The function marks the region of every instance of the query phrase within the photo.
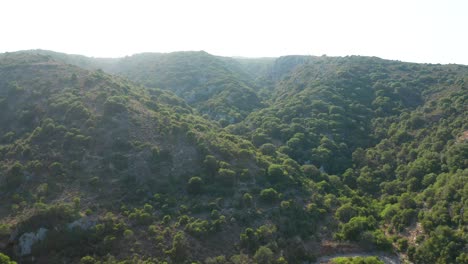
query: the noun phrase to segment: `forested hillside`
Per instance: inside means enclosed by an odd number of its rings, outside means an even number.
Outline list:
[[[102,59],[44,51],[26,51],[0,54],[0,253],[0,264],[9,257],[19,263],[311,263],[321,256],[341,252],[377,254],[382,252],[412,263],[468,263],[468,66],[416,64],[365,57],[290,56],[258,59],[217,57],[204,52],[146,53],[115,59]],[[356,259],[355,263],[382,263],[376,258]]]
[[[171,91],[183,99],[200,113],[205,114],[210,118],[218,121],[223,125],[239,122],[255,109],[260,108],[262,104],[256,92],[260,88],[254,80],[254,76],[243,70],[241,64],[230,58],[219,57],[211,55],[203,51],[195,52],[177,52],[165,54],[161,53],[144,53],[118,59],[98,59],[75,56],[69,57],[65,54],[42,51],[38,51],[42,54],[48,55],[55,59],[90,69],[101,69],[111,73],[123,76],[131,80],[151,88],[158,88]]]

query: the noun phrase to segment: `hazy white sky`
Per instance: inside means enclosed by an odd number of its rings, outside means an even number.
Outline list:
[[[142,52],[165,52],[185,50],[204,50],[215,55],[256,57],[298,54],[341,56],[350,55],[366,55],[412,62],[453,63],[468,64],[468,0],[286,0],[282,1],[238,0],[165,0],[131,0],[126,1],[114,0],[31,0],[1,0],[0,5],[0,52],[37,48],[98,57],[116,57]]]

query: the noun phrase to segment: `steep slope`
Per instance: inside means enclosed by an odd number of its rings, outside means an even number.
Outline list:
[[[467,74],[462,77],[455,78],[444,84],[444,88],[439,90],[425,90],[425,103],[414,111],[403,113],[393,120],[383,119],[378,126],[378,130],[387,132],[376,146],[365,150],[359,149],[353,153],[354,169],[348,169],[344,175],[345,182],[351,187],[366,195],[376,198],[374,202],[379,204],[376,211],[367,215],[380,219],[382,227],[395,237],[397,248],[416,263],[463,263],[467,262],[466,247],[468,240],[466,236],[467,224],[468,193],[464,190],[468,189],[468,141],[466,137],[468,129],[468,98]],[[385,124],[391,124],[389,128],[384,128]],[[356,236],[357,240],[364,239]]]
[[[279,82],[274,90],[273,101],[270,106],[253,113],[241,124],[231,127],[231,131],[243,134],[249,130],[253,143],[258,146],[268,143],[272,143],[301,164],[311,163],[333,173],[342,172],[351,165],[351,153],[358,147],[368,147],[373,145],[383,136],[381,123],[384,118],[392,116],[397,117],[400,113],[413,110],[422,104],[430,94],[451,86],[454,81],[467,73],[467,67],[453,66],[421,65],[387,61],[375,58],[359,57],[336,58],[316,57],[296,68]]]
[[[0,59],[0,107],[3,113],[0,118],[0,132],[2,139],[0,150],[1,168],[0,186],[2,190],[0,212],[12,214],[8,221],[14,223],[23,217],[43,213],[40,204],[47,203],[54,204],[58,201],[82,197],[87,206],[95,205],[109,207],[117,200],[126,201],[145,198],[141,194],[147,192],[170,191],[171,182],[185,182],[174,186],[175,190],[183,190],[188,177],[204,172],[203,161],[209,153],[228,161],[236,156],[234,143],[228,139],[222,139],[223,145],[229,146],[226,151],[215,151],[218,136],[207,132],[220,129],[194,114],[184,101],[169,93],[135,86],[127,81],[107,75],[101,72],[92,72],[53,61],[46,57],[19,53],[2,55]],[[22,224],[18,227],[21,232],[31,231],[33,227],[40,225],[51,228],[50,224],[38,221],[31,225]]]
[[[236,57],[232,58],[225,58],[227,63],[233,63],[237,62],[237,66],[241,68],[245,72],[249,74],[253,79],[257,80],[266,78],[271,70],[273,63],[278,59],[273,57],[259,58],[251,58]]]
[[[92,70],[102,69],[106,72],[122,76],[150,88],[158,88],[171,91],[185,100],[202,114],[220,122],[223,126],[240,121],[253,110],[262,107],[261,99],[256,95],[259,88],[252,75],[244,70],[241,64],[232,58],[213,56],[203,51],[195,52],[149,53],[136,54],[122,58],[91,58],[79,55],[72,55],[43,50],[32,50],[27,52],[33,54],[47,55],[55,60]]]
[[[285,77],[291,74],[297,69],[303,65],[310,63],[317,59],[317,57],[308,56],[294,55],[287,56],[283,56],[278,58],[272,63],[268,72],[266,76],[274,81],[281,81]]]
[[[254,83],[248,74],[240,70],[235,63],[227,63],[222,59],[201,51],[199,52],[178,52],[166,54],[139,54],[120,59],[111,72],[124,76],[130,79],[141,83],[148,87],[158,87],[162,89],[171,90],[199,110],[202,114],[206,114],[216,120],[221,120],[224,124],[238,122],[254,109],[262,106],[256,94]]]
[[[52,263],[59,262],[76,263],[83,259],[100,259],[112,262],[112,258],[130,260],[133,256],[157,263],[165,259],[175,263],[204,260],[208,257],[223,255],[250,258],[267,243],[279,243],[291,260],[312,258],[316,253],[305,249],[306,243],[319,243],[312,235],[317,233],[321,216],[327,215],[327,205],[323,204],[323,190],[311,195],[318,187],[309,175],[320,175],[315,171],[304,172],[293,160],[277,152],[260,152],[249,142],[224,131],[217,125],[195,114],[183,100],[168,92],[135,85],[124,79],[108,75],[101,71],[90,71],[52,60],[47,56],[20,52],[0,55],[0,139],[0,249],[23,263]],[[322,180],[329,180],[324,174]],[[301,255],[296,255],[299,247]],[[304,239],[293,238],[299,235]]]
[[[467,162],[467,95],[468,67],[456,65],[424,65],[362,57],[339,58],[303,56],[287,56],[276,59],[236,59],[217,57],[201,52],[183,52],[167,54],[142,54],[120,59],[99,59],[42,51],[0,54],[0,218],[0,250],[23,263],[117,263],[121,261],[155,263],[300,263],[334,251],[372,253],[376,250],[397,250],[401,256],[417,263],[466,263]],[[265,99],[264,104],[253,107],[242,86]],[[138,81],[145,87],[106,73],[96,67]],[[224,128],[198,112],[206,113],[223,124],[237,123]],[[188,101],[166,90],[176,91]]]
[[[2,116],[1,135],[7,135],[4,142],[12,144],[2,149],[5,157],[18,160],[30,157],[42,159],[55,159],[49,154],[67,150],[76,155],[78,163],[98,165],[85,168],[96,173],[98,167],[113,167],[110,160],[100,163],[93,158],[122,147],[122,152],[131,152],[137,143],[149,143],[148,147],[172,148],[174,142],[184,141],[186,131],[178,127],[179,123],[174,114],[179,112],[189,119],[197,117],[188,117],[192,111],[183,101],[173,95],[156,90],[149,92],[140,87],[136,87],[124,80],[111,77],[101,72],[90,72],[71,66],[52,61],[46,57],[26,55],[29,60],[25,62],[18,58],[23,54],[9,56],[7,54],[3,60],[1,76],[2,98],[2,110],[8,114]],[[166,135],[174,135],[174,141],[168,143]],[[24,147],[29,144],[28,150],[19,150],[18,146]],[[42,148],[50,149],[51,153],[40,152]],[[145,168],[141,172],[134,170],[145,177]],[[55,158],[60,159],[62,155],[55,153]],[[8,62],[9,57],[15,57],[13,62]],[[127,154],[122,154],[122,159],[127,158]],[[108,161],[109,165],[102,166]],[[178,162],[185,162],[185,158]],[[180,175],[179,171],[174,174]],[[165,117],[164,112],[168,113]]]
[[[371,242],[377,249],[388,250],[393,247],[405,258],[416,263],[466,263],[466,228],[467,193],[463,191],[467,188],[468,166],[468,145],[466,139],[468,118],[467,85],[468,67],[456,65],[429,65],[404,63],[364,57],[330,58],[323,57],[310,59],[287,70],[276,84],[271,106],[253,113],[242,123],[227,128],[232,132],[249,136],[254,144],[262,148],[276,149],[288,155],[301,164],[313,164],[329,172],[338,174],[342,183],[356,191],[341,197],[335,213],[338,226],[333,238],[338,241],[348,241],[365,246]]]
[[[262,99],[267,100],[272,98],[275,87],[281,80],[289,75],[297,68],[315,59],[311,56],[289,55],[291,56],[284,56],[277,58],[234,58],[235,61],[238,62],[242,70],[250,74],[260,88],[258,92]]]
[[[333,238],[339,241],[349,241],[359,244],[373,243],[378,249],[387,250],[394,247],[410,260],[416,263],[466,263],[466,214],[468,197],[466,193],[468,172],[468,146],[466,138],[468,120],[467,91],[468,67],[456,65],[428,65],[404,63],[364,57],[349,57],[345,58],[315,58],[296,68],[276,85],[274,100],[271,106],[253,113],[242,123],[227,128],[232,132],[249,136],[254,144],[262,149],[266,148],[277,149],[302,164],[313,164],[329,172],[338,174],[342,183],[355,191],[341,197],[334,217],[340,224]]]

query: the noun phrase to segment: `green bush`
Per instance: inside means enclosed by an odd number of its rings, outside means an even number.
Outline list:
[[[135,208],[132,213],[131,213],[128,215],[129,219],[139,225],[147,225],[151,223],[153,219],[153,216],[149,213],[151,212],[148,206],[146,206],[142,209]]]
[[[275,156],[276,152],[276,148],[273,144],[269,143],[265,143],[267,144],[263,144],[259,149],[262,153],[262,154],[271,156]]]
[[[86,257],[82,257],[80,261],[80,264],[95,264],[97,262],[93,257],[89,256],[84,256]]]
[[[385,263],[376,257],[339,257],[331,260],[331,263],[336,264],[383,264]]]
[[[278,197],[278,193],[275,189],[271,188],[269,188],[261,191],[260,195],[260,199],[265,202],[269,203],[273,203],[273,202],[277,201]]]
[[[262,246],[255,252],[254,256],[254,260],[259,264],[270,264],[272,263],[274,259],[274,255],[272,251],[268,247],[264,246]]]
[[[0,236],[6,236],[10,234],[10,228],[11,228],[9,224],[0,224]]]
[[[228,263],[225,256],[224,255],[220,255],[222,256],[210,257],[206,258],[204,263],[207,264],[226,264]]]
[[[1,253],[0,254],[0,264],[16,264],[16,262],[10,260],[10,257]]]
[[[75,220],[80,217],[78,213],[75,209],[71,204],[62,203],[51,205],[47,205],[38,203],[34,205],[36,209],[34,212],[34,214],[19,224],[19,229],[21,233],[35,231],[41,227],[49,229],[60,227]]]
[[[245,193],[242,198],[243,205],[246,207],[251,207],[253,204],[253,198],[251,194],[247,193]]]
[[[217,177],[218,182],[225,187],[233,187],[236,181],[236,174],[233,170],[221,168],[222,169],[219,169]]]
[[[316,166],[312,165],[304,165],[302,166],[302,170],[304,174],[304,175],[314,180],[315,181],[320,181],[321,179],[321,173],[319,169]]]
[[[241,247],[246,249],[252,252],[256,249],[258,242],[257,236],[252,228],[246,228],[244,232],[240,234],[240,243]]]
[[[173,238],[173,240],[171,249],[167,250],[166,252],[174,263],[184,263],[188,260],[190,252],[186,238],[183,232],[180,231],[176,233],[176,234]]]
[[[186,225],[186,231],[192,235],[196,237],[201,237],[209,232],[210,232],[210,223],[206,220],[205,220],[198,219]]]
[[[129,239],[133,238],[134,234],[135,233],[131,230],[129,229],[125,229],[127,230],[124,230],[123,234],[124,238]]]
[[[187,191],[188,193],[193,195],[200,194],[203,192],[203,180],[199,177],[193,177],[189,179],[187,187]]]
[[[6,185],[10,188],[15,188],[19,186],[23,181],[23,172],[24,168],[21,163],[17,162],[10,168],[10,170],[8,174],[7,173],[6,181]]]
[[[283,166],[281,165],[273,164],[268,167],[268,169],[267,174],[270,181],[274,183],[279,182],[283,180],[285,176],[284,175]]]
[[[351,218],[349,222],[341,225],[341,234],[343,235],[343,239],[345,240],[354,241],[359,241],[361,238],[361,234],[362,234],[366,231],[371,230],[375,228],[375,220],[372,216],[370,217],[363,217],[357,216],[359,217],[355,217]]]
[[[112,96],[108,98],[107,99],[104,104],[104,114],[110,116],[125,112],[127,111],[127,107],[126,105],[128,101],[128,99],[122,96]]]
[[[358,212],[351,204],[344,204],[336,210],[335,217],[342,222],[347,222],[352,218],[356,216],[357,216]]]

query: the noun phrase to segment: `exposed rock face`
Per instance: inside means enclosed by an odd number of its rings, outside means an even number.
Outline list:
[[[41,227],[35,232],[24,233],[19,237],[17,247],[17,251],[19,256],[24,256],[32,254],[32,248],[36,243],[45,239],[47,235],[48,229]],[[70,223],[66,225],[67,229],[71,230],[77,228],[84,230],[88,230],[89,229],[97,224],[97,220],[89,217],[84,217]],[[0,248],[8,246],[7,244],[3,245],[0,240]],[[16,235],[12,236],[9,241],[15,240]]]
[[[96,219],[92,219],[88,217],[83,217],[67,225],[67,228],[70,230],[75,228],[79,228],[83,230],[87,230],[96,225],[97,224],[97,220]]]
[[[40,228],[37,232],[37,233],[32,232],[28,233],[24,233],[19,239],[19,256],[23,256],[31,254],[32,247],[36,242],[44,240],[46,236],[46,234],[48,230],[44,228]]]

